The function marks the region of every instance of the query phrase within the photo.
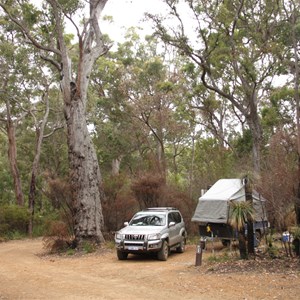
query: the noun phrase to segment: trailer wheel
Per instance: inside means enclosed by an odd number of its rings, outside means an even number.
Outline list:
[[[223,246],[227,247],[230,246],[231,242],[231,240],[227,239],[222,239],[221,241]]]
[[[260,231],[258,230],[256,230],[255,233],[255,242],[254,240],[255,247],[258,247],[261,241],[262,235]]]
[[[261,233],[259,230],[256,230],[255,233],[255,238],[259,241],[261,241],[262,234]]]

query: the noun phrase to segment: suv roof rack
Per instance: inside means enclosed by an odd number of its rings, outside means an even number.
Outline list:
[[[151,208],[146,208],[145,211],[152,210],[169,210],[167,211],[172,210],[178,210],[176,208],[172,207],[149,207]]]

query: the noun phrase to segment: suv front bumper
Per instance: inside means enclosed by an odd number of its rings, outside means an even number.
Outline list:
[[[116,240],[116,248],[121,251],[131,253],[139,253],[156,252],[160,250],[162,246],[162,240],[158,240],[142,241],[137,242],[124,240]]]

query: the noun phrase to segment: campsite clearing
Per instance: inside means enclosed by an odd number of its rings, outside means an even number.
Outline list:
[[[269,261],[237,261],[222,263],[208,263],[213,254],[210,248],[203,253],[203,262],[201,266],[195,268],[195,245],[188,245],[185,254],[171,254],[167,262],[163,262],[148,256],[131,256],[125,261],[118,261],[114,249],[102,248],[91,254],[67,256],[45,255],[41,239],[30,240],[12,241],[0,244],[0,299],[133,299],[214,299],[299,299],[300,291],[300,269],[299,260],[294,259],[290,260],[285,259]],[[223,251],[221,247],[214,252],[217,258]]]

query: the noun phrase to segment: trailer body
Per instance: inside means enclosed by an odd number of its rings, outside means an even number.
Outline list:
[[[265,233],[269,225],[266,213],[265,204],[266,200],[257,191],[252,191],[251,196],[246,195],[245,181],[240,179],[220,179],[205,193],[200,197],[194,214],[192,218],[192,222],[197,222],[199,226],[199,233],[201,237],[217,237],[226,242],[226,241],[237,238],[237,232],[229,225],[230,211],[230,201],[246,201],[250,198],[253,204],[254,211],[253,230],[258,238]],[[246,227],[246,234],[247,232],[247,225]]]

